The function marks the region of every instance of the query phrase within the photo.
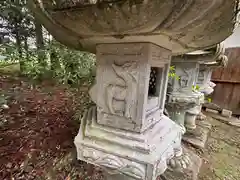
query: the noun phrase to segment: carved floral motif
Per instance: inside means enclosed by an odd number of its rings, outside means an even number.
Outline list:
[[[114,155],[104,153],[100,151],[97,151],[91,148],[85,147],[80,151],[82,151],[82,155],[86,161],[98,165],[102,167],[108,168],[107,171],[109,171],[114,174],[114,173],[118,173],[121,172],[125,174],[127,174],[131,176],[134,176],[135,178],[144,179],[146,171],[146,169],[145,165],[136,163],[132,161],[122,158],[118,157]]]

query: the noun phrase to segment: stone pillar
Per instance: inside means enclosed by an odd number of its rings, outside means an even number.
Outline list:
[[[79,132],[75,139],[75,143],[77,150],[78,159],[102,167],[107,174],[107,179],[122,179],[131,180],[135,179],[142,180],[154,180],[167,169],[167,164],[173,157],[181,155],[181,128],[170,119],[163,114],[168,78],[168,73],[171,56],[171,51],[149,43],[126,43],[122,44],[101,44],[97,46],[97,67],[96,82],[90,90],[91,99],[96,103],[96,107],[92,107],[87,111],[82,119]]]

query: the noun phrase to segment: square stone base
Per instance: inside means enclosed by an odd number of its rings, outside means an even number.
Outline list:
[[[160,180],[196,180],[198,179],[198,175],[202,165],[202,158],[201,158],[195,153],[191,150],[190,150],[185,147],[184,150],[184,152],[188,154],[191,161],[191,165],[186,169],[185,169],[182,171],[175,171],[168,169],[164,174],[160,176]]]
[[[156,177],[163,173],[167,168],[167,161],[175,155],[175,149],[181,144],[181,129],[179,125],[175,124],[172,120],[165,116],[160,116],[157,123],[143,133],[138,133],[109,127],[98,124],[96,120],[96,107],[91,107],[82,119],[80,129],[78,134],[75,138],[75,145],[77,149],[77,155],[78,159],[101,167],[112,174],[120,174],[129,178],[145,180],[156,180]]]
[[[195,147],[198,148],[202,149],[205,148],[205,147],[207,140],[209,132],[211,129],[211,124],[206,121],[196,121],[197,126],[196,129],[191,132],[186,132],[183,137],[183,140],[188,143],[189,143]]]

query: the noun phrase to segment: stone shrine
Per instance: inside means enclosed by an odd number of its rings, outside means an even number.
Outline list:
[[[79,132],[75,139],[78,159],[101,167],[106,174],[106,179],[143,180],[154,180],[166,171],[169,165],[174,168],[173,163],[177,164],[184,168],[190,163],[189,158],[185,158],[181,144],[181,137],[184,131],[183,114],[185,107],[191,108],[202,103],[202,93],[190,92],[190,81],[186,79],[190,72],[180,70],[189,65],[192,72],[197,71],[197,65],[193,68],[192,62],[186,59],[178,63],[177,71],[183,73],[180,85],[176,83],[176,88],[181,88],[181,92],[192,97],[188,100],[182,99],[174,96],[175,89],[168,100],[174,105],[178,104],[178,110],[174,110],[173,120],[182,119],[175,122],[163,114],[167,89],[169,67],[171,62],[171,57],[202,49],[207,49],[222,41],[233,33],[237,19],[238,9],[238,1],[234,0],[223,1],[201,0],[137,0],[121,0],[117,1],[101,0],[87,0],[83,1],[77,0],[29,0],[28,5],[33,14],[56,39],[69,47],[90,52],[96,53],[97,69],[96,81],[90,91],[90,95],[96,106],[92,107],[87,111],[82,119]],[[194,129],[193,122],[187,119],[188,128]]]

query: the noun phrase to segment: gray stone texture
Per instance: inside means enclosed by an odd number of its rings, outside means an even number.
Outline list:
[[[183,139],[185,142],[189,143],[195,147],[197,148],[204,149],[207,142],[208,135],[211,129],[211,124],[206,121],[195,121],[197,122],[197,126],[195,130],[191,131],[186,131],[188,132],[184,134]]]
[[[161,180],[197,180],[200,169],[202,165],[202,159],[196,154],[191,150],[190,150],[185,147],[184,150],[185,153],[187,153],[191,161],[191,165],[186,168],[187,169],[182,169],[182,171],[176,171],[169,169],[162,175],[160,177]]]
[[[97,69],[96,82],[90,90],[91,99],[96,103],[96,107],[91,107],[85,114],[81,121],[80,129],[78,134],[75,138],[78,159],[101,167],[107,172],[113,175],[107,178],[153,180],[167,169],[167,162],[176,156],[180,156],[182,152],[181,145],[181,138],[182,134],[180,126],[175,123],[163,114],[166,94],[168,75],[168,70],[171,57],[171,52],[165,49],[149,43],[134,43],[130,44],[102,44],[97,47]]]

